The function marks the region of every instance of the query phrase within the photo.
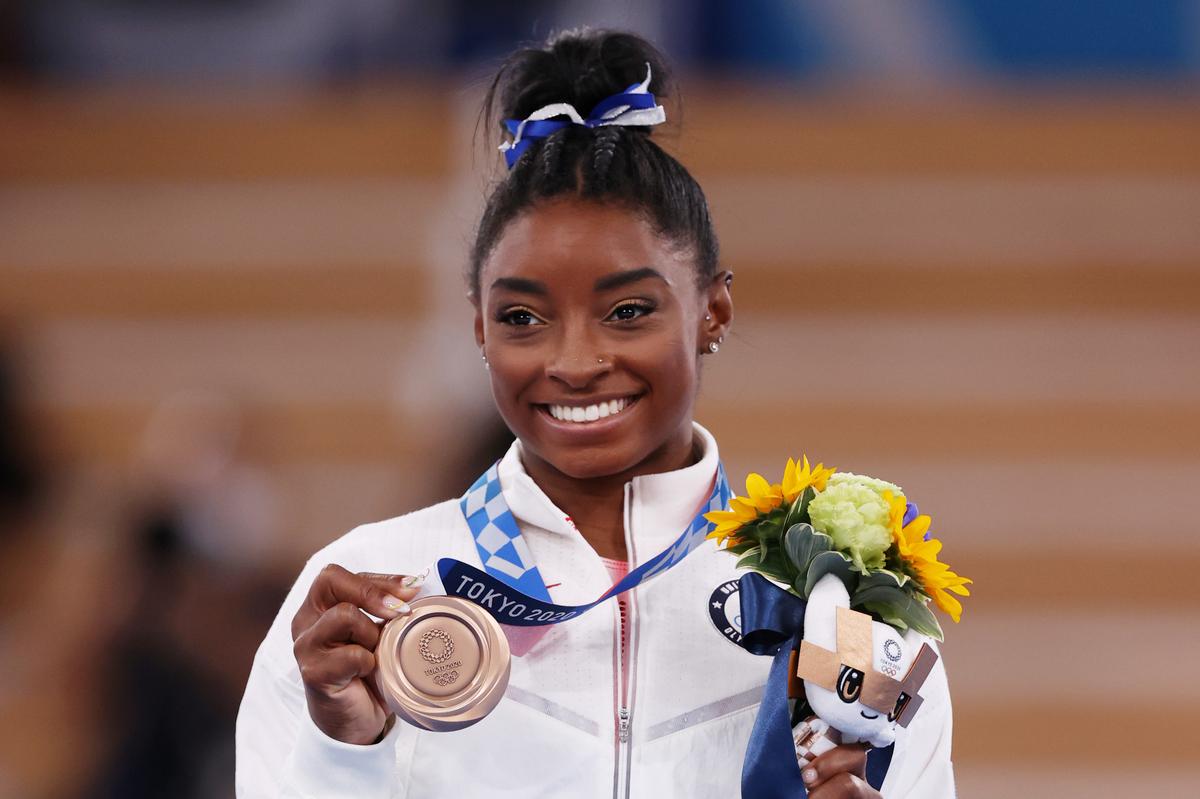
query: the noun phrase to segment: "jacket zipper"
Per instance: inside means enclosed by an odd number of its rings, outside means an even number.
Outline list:
[[[628,654],[628,675],[626,675],[620,649],[621,641],[620,608],[616,607],[617,623],[615,639],[617,685],[615,694],[617,699],[617,727],[616,760],[613,795],[615,799],[627,799],[630,793],[631,779],[631,767],[632,715],[635,692],[636,658],[638,641],[638,630],[635,593],[636,588],[623,594],[627,604],[626,623],[629,631]],[[637,563],[632,532],[633,489],[631,484],[626,488],[625,505],[625,532],[628,562],[632,566]]]

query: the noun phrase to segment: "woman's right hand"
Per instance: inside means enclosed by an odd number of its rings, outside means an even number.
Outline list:
[[[293,649],[305,690],[308,712],[318,728],[331,738],[351,744],[372,744],[384,733],[390,713],[375,689],[371,676],[376,664],[375,651],[383,624],[368,617],[366,612],[386,621],[411,612],[407,602],[417,594],[420,577],[351,572],[330,563],[319,573],[292,622]]]

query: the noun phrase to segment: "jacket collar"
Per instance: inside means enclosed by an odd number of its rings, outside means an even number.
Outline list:
[[[634,551],[629,555],[635,564],[648,558],[679,536],[710,496],[719,460],[717,445],[712,435],[699,424],[693,423],[696,439],[702,451],[700,459],[694,464],[679,470],[636,477],[626,485],[627,518],[631,520],[635,541]],[[518,439],[510,448],[499,464],[501,488],[511,511],[520,523],[570,537],[581,537],[564,512],[555,505],[527,473],[522,463],[523,447]]]

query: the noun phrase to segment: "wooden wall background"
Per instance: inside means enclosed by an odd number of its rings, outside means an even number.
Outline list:
[[[977,581],[962,624],[950,628],[945,649],[956,706],[955,748],[961,796],[1002,797],[1021,784],[1044,796],[1190,795],[1197,750],[1200,539],[1196,508],[1200,477],[1200,107],[1184,96],[988,93],[925,100],[770,93],[713,86],[692,90],[677,147],[710,194],[727,265],[736,271],[737,333],[709,364],[700,419],[718,434],[732,475],[778,471],[790,453],[897,480],[932,514],[949,563]],[[30,354],[38,412],[81,479],[113,479],[128,467],[153,408],[181,389],[215,388],[244,403],[255,455],[278,486],[281,516],[271,555],[286,570],[355,523],[398,514],[447,493],[439,468],[469,446],[471,425],[488,414],[487,388],[473,347],[460,273],[491,155],[472,154],[473,94],[394,87],[343,95],[272,100],[11,93],[0,97],[0,315],[14,322]]]

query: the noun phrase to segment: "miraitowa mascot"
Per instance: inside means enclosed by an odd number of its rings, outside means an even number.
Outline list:
[[[794,730],[794,739],[802,766],[839,743],[863,742],[875,747],[885,747],[894,743],[897,725],[906,727],[923,702],[919,691],[939,657],[921,634],[909,629],[903,635],[889,625],[872,620],[868,614],[851,610],[847,589],[837,575],[827,574],[812,588],[804,614],[804,634],[792,673],[803,680],[804,694],[817,717],[801,722]]]

